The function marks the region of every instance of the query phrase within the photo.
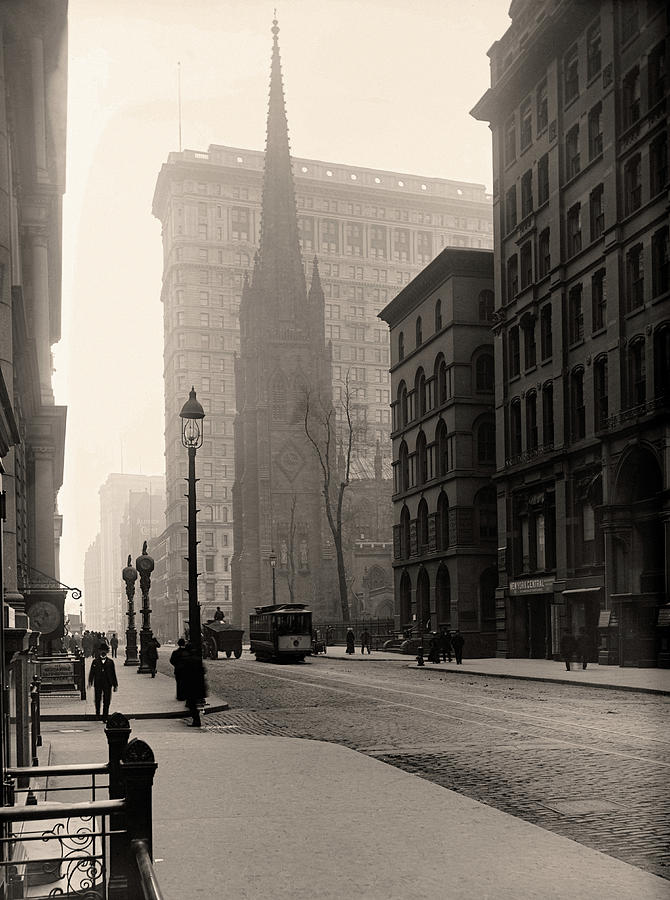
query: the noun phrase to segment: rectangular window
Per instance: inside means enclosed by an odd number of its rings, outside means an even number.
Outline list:
[[[526,396],[526,449],[530,451],[537,449],[538,443],[537,412],[537,397],[535,392],[529,392]]]
[[[600,21],[596,21],[587,31],[587,80],[591,80],[601,70],[601,40]]]
[[[250,241],[250,211],[246,208],[234,206],[231,209],[231,238],[235,241]]]
[[[569,338],[571,345],[583,339],[584,335],[583,307],[582,302],[582,285],[578,284],[569,291]]]
[[[599,184],[591,191],[589,200],[590,214],[590,236],[592,242],[597,239],[603,234],[604,228],[603,185]]]
[[[537,133],[539,134],[547,128],[548,122],[548,110],[547,87],[546,80],[543,80],[537,88],[536,97],[536,113]]]
[[[644,304],[644,277],[642,251],[643,251],[642,244],[637,244],[629,250],[626,256],[627,307],[628,312],[638,308]]]
[[[532,170],[528,170],[522,177],[521,182],[521,200],[522,218],[524,218],[532,212],[533,208],[532,172]]]
[[[623,79],[623,89],[622,93],[623,111],[623,122],[624,128],[629,128],[639,120],[640,116],[640,76],[639,67],[635,66]]]
[[[653,234],[652,239],[652,293],[655,298],[667,292],[670,288],[670,269],[669,228],[665,226]]]
[[[578,48],[575,44],[566,54],[564,58],[564,92],[566,104],[575,99],[579,94],[579,67]]]
[[[571,414],[572,440],[582,440],[585,436],[585,414],[583,380],[583,371],[581,368],[572,373],[570,381],[571,395]]]
[[[531,104],[531,99],[527,98],[521,105],[520,110],[520,148],[522,152],[526,148],[532,143]]]
[[[622,44],[628,41],[637,34],[639,27],[639,21],[638,0],[629,0],[629,2],[625,2],[621,4],[621,40]]]
[[[579,125],[576,125],[568,131],[566,138],[566,179],[569,180],[579,173],[580,169],[579,136]]]
[[[536,349],[535,326],[535,317],[529,317],[529,321],[524,325],[524,361],[526,370],[533,368],[536,364]]]
[[[641,203],[641,166],[640,155],[636,154],[625,166],[624,171],[625,214],[629,215],[640,207]]]
[[[581,205],[578,203],[568,210],[567,219],[567,242],[568,256],[570,257],[581,251],[582,242],[581,239]]]
[[[508,233],[512,231],[517,225],[517,213],[516,190],[516,186],[512,186],[506,193],[506,224]]]
[[[513,162],[516,158],[516,129],[514,116],[512,116],[506,121],[504,132],[504,144],[505,164],[507,165]]]
[[[588,123],[589,157],[590,161],[601,155],[603,148],[602,121],[602,103],[598,102],[589,112]]]
[[[550,251],[550,229],[546,227],[540,234],[538,240],[538,278],[544,278],[549,274],[551,266]]]
[[[592,274],[591,285],[592,311],[592,330],[597,331],[605,327],[607,322],[606,316],[607,312],[606,282],[605,279],[605,269],[603,268]]]
[[[608,380],[607,357],[603,355],[596,360],[594,364],[593,381],[594,379],[594,407],[595,427],[596,431],[600,430],[606,426],[609,412],[608,407]]]
[[[666,91],[666,50],[665,41],[663,41],[649,54],[648,61],[648,101],[649,109],[664,99]]]
[[[520,343],[519,326],[514,326],[510,329],[509,336],[509,355],[510,377],[514,377],[520,374]]]
[[[541,207],[549,198],[549,168],[548,163],[549,161],[548,154],[544,154],[538,161],[538,203]]]
[[[521,286],[522,289],[527,288],[532,282],[533,278],[532,245],[531,241],[527,241],[520,249]]]
[[[553,388],[553,384],[550,383],[544,386],[542,393],[543,443],[544,447],[549,447],[553,446],[554,436]]]
[[[543,361],[551,358],[553,350],[552,345],[552,309],[550,304],[546,304],[541,310],[540,316],[541,357]]]
[[[507,266],[507,298],[510,302],[518,293],[518,258],[515,253],[508,261]]]
[[[668,178],[668,148],[667,133],[663,133],[651,142],[649,154],[650,176],[650,196],[653,197],[666,189]]]

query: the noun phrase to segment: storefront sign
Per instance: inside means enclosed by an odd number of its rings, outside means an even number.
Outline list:
[[[40,667],[40,676],[43,683],[52,684],[73,684],[75,680],[74,673],[74,663],[70,662],[50,662],[48,663],[42,663]]]
[[[509,582],[509,591],[510,595],[516,595],[542,593],[552,593],[554,589],[554,578],[532,578],[514,581]]]

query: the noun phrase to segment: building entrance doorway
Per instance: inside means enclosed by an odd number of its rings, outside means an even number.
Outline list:
[[[548,595],[542,594],[532,594],[524,596],[512,598],[513,625],[514,639],[513,656],[518,658],[541,659],[551,658],[551,615]]]

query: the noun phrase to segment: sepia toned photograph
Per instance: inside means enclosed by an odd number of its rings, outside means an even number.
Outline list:
[[[670,9],[660,0],[283,0],[0,0],[0,900],[189,900],[199,898],[363,900],[667,900],[670,896],[670,736],[670,183],[668,160]]]

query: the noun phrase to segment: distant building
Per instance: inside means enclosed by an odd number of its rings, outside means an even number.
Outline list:
[[[668,5],[661,2],[515,2],[510,6],[511,27],[491,49],[491,86],[471,114],[489,123],[493,134],[495,267],[497,474],[499,536],[498,653],[502,656],[548,658],[558,655],[561,629],[586,630],[591,660],[637,666],[670,665],[670,621],[667,616],[670,532],[670,475],[667,452],[670,387],[670,270],[668,240]]]
[[[162,475],[110,474],[100,489],[100,531],[85,557],[84,594],[83,598],[86,627],[91,630],[125,632],[127,626],[125,585],[121,574],[130,553],[133,561],[141,554],[143,540],[148,540],[148,552],[152,554],[155,541],[164,528],[165,516],[165,482]],[[152,588],[151,599],[154,606],[161,604],[162,600]]]
[[[162,224],[164,265],[161,297],[164,309],[167,503],[167,601],[175,616],[178,603],[184,617],[186,576],[182,571],[184,547],[186,452],[181,445],[179,412],[193,384],[206,412],[204,444],[197,456],[199,523],[210,569],[202,601],[221,606],[228,618],[232,610],[230,565],[233,549],[232,492],[234,473],[233,422],[235,415],[234,357],[239,348],[239,308],[245,275],[250,275],[261,234],[261,206],[265,153],[212,144],[207,151],[171,152],[158,177],[152,210]],[[325,301],[324,336],[332,345],[333,401],[340,401],[348,373],[353,391],[352,410],[360,436],[357,454],[373,464],[376,442],[388,447],[390,430],[388,334],[375,317],[380,308],[445,246],[492,247],[491,203],[483,185],[293,157],[294,187],[303,270],[309,281],[316,255]]]
[[[390,327],[393,430],[395,615],[398,629],[420,632],[459,628],[465,637],[468,656],[490,656],[496,652],[496,498],[492,478],[495,467],[494,373],[492,322],[493,307],[493,255],[490,251],[445,249],[378,314]]]

